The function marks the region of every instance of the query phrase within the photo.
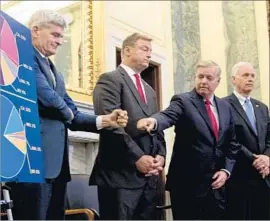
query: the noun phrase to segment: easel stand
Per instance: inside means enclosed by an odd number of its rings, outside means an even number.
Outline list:
[[[8,217],[8,220],[13,220],[12,210],[11,210],[13,206],[13,203],[11,199],[10,201],[10,196],[9,192],[10,188],[1,183],[1,187],[3,194],[3,198],[5,199],[0,201],[1,209],[1,213],[4,212],[6,212]]]

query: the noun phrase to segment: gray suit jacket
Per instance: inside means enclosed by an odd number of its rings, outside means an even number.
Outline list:
[[[38,100],[41,136],[41,143],[44,159],[44,170],[45,178],[50,179],[56,178],[61,173],[61,167],[69,177],[69,169],[68,162],[64,162],[64,167],[62,168],[64,151],[68,146],[68,141],[67,128],[74,130],[81,130],[85,131],[96,132],[96,116],[89,116],[78,111],[77,108],[67,93],[65,87],[64,78],[55,68],[51,61],[49,67],[44,58],[40,55],[38,51],[34,49],[35,53],[35,64],[34,69],[36,76],[36,81]],[[50,67],[55,76],[56,82],[56,86],[54,87],[51,73],[50,72]],[[75,118],[71,121],[72,116],[69,110],[69,107],[72,111]],[[68,161],[68,157],[64,158]]]
[[[141,156],[145,154],[154,156],[158,154],[165,156],[166,154],[164,137],[162,132],[152,136],[145,132],[138,131],[136,127],[138,119],[148,117],[157,112],[157,106],[155,92],[145,81],[143,81],[147,102],[147,104],[143,103],[137,90],[132,80],[122,67],[119,66],[115,71],[101,75],[94,90],[94,108],[96,114],[105,114],[110,113],[113,109],[120,108],[127,111],[129,118],[127,127],[123,129],[103,129],[100,133],[100,142],[99,151],[92,174],[90,178],[90,184],[95,184],[115,188],[135,188],[142,187],[148,181],[155,185],[153,179],[157,179],[158,177],[147,178],[136,169],[135,163]]]

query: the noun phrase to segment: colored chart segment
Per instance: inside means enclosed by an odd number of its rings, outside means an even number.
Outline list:
[[[19,113],[15,107],[10,100],[5,97],[6,96],[1,95],[0,98],[1,106],[2,104],[5,108],[2,109],[1,125],[5,125],[4,126],[1,131],[1,138],[2,142],[1,153],[1,176],[5,178],[11,178],[17,175],[21,170],[24,164],[27,152],[27,143],[24,125],[23,124]],[[12,158],[12,165],[10,162]]]
[[[2,85],[6,86],[12,84],[18,76],[19,64],[18,48],[17,47],[16,40],[10,27],[5,19],[1,16],[0,17],[0,37],[1,35],[0,42],[1,61],[0,74],[0,85]]]

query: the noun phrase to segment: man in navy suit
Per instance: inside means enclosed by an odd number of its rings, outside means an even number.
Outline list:
[[[41,10],[33,14],[29,21],[34,49],[35,59],[35,64],[34,69],[36,77],[41,134],[42,149],[44,154],[44,163],[45,183],[40,184],[30,183],[25,183],[11,184],[12,190],[11,192],[14,203],[14,215],[15,219],[56,220],[64,219],[64,205],[67,182],[71,181],[68,157],[68,129],[95,132],[104,127],[113,127],[117,128],[126,126],[127,122],[127,112],[118,109],[109,114],[100,116],[89,115],[79,112],[72,100],[66,92],[63,76],[58,72],[53,64],[48,57],[54,55],[57,49],[61,44],[66,23],[61,15],[51,10]]]
[[[235,141],[235,137],[233,121],[231,110],[228,103],[218,98],[213,94],[219,84],[221,71],[218,65],[212,61],[200,61],[196,67],[195,89],[189,92],[173,96],[169,107],[163,111],[154,115],[150,118],[141,119],[137,125],[138,129],[150,132],[158,132],[175,125],[175,141],[167,178],[166,188],[170,191],[173,215],[174,219],[203,219],[218,220],[224,218],[225,210],[224,185],[230,176],[235,163],[235,156],[238,151],[238,146]],[[157,173],[154,169],[151,173]]]
[[[256,73],[253,65],[247,62],[240,62],[233,66],[231,73],[234,89],[233,93],[224,99],[231,105],[234,118],[236,138],[238,142],[242,145],[241,150],[238,154],[234,170],[230,180],[228,183],[228,219],[243,220],[270,220],[270,181],[269,177],[270,161],[270,124],[269,111],[266,105],[250,96],[253,89],[256,77]]]

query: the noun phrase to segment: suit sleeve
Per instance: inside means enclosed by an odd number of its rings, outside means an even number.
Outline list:
[[[119,82],[114,77],[106,73],[101,75],[95,87],[93,97],[95,113],[101,115],[109,114],[115,109],[121,109],[121,86]],[[124,128],[105,128],[101,130],[101,133],[107,134],[110,139],[114,139],[120,142],[125,144],[124,147],[128,149],[128,155],[132,164],[136,162],[140,157],[144,155],[144,153],[134,140],[126,133]]]
[[[166,158],[166,142],[164,136],[164,132],[162,131],[158,133],[157,134],[157,142],[158,140],[157,144],[158,148],[157,155],[165,156],[163,157]]]
[[[229,130],[229,134],[228,139],[230,139],[229,145],[225,156],[225,164],[224,169],[225,169],[231,173],[229,174],[231,174],[236,161],[236,157],[238,153],[241,148],[241,146],[238,142],[237,144],[235,132],[234,121],[231,109],[229,106],[230,114],[230,119]]]
[[[174,125],[175,125],[176,122],[183,113],[184,108],[182,100],[178,95],[174,95],[171,100],[169,107],[167,107],[164,111],[154,114],[155,115],[151,116],[157,120],[157,131],[162,131]]]
[[[67,121],[71,120],[72,116],[67,104],[65,103],[64,99],[57,94],[51,87],[48,82],[44,74],[41,72],[39,67],[37,63],[35,63],[34,69],[36,73],[36,81],[38,101],[39,101],[41,105],[44,112],[46,112],[46,108],[47,108],[49,112],[51,110],[65,121]]]
[[[70,122],[68,123],[68,127],[69,129],[74,131],[78,131],[97,132],[96,121],[97,116],[93,115],[90,115],[80,112],[77,108],[73,101],[67,93],[66,93],[64,97],[64,100],[65,102],[72,111],[74,116],[74,119]]]

